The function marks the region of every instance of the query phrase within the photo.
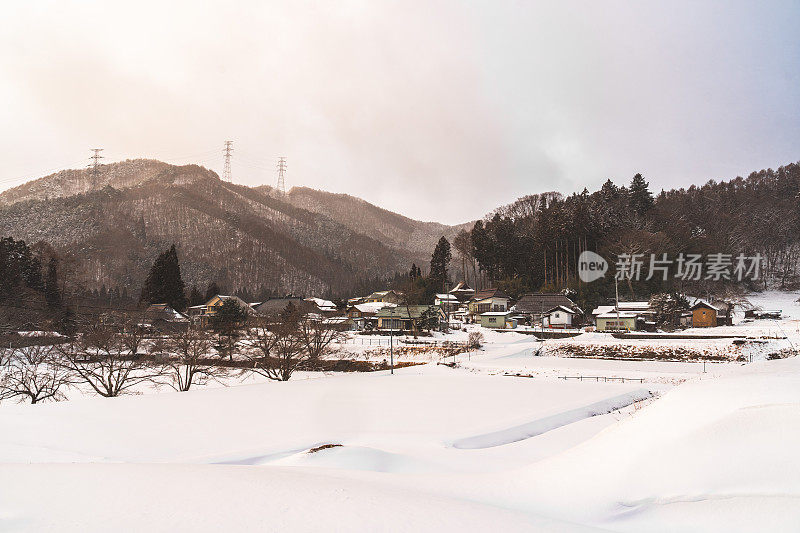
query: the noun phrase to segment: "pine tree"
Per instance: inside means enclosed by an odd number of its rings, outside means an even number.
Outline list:
[[[175,245],[173,244],[169,250],[160,254],[154,263],[145,281],[142,291],[140,301],[150,304],[155,303],[166,303],[174,309],[181,311],[186,308],[185,286],[182,280]]]
[[[61,296],[58,284],[58,276],[57,272],[58,266],[58,259],[55,257],[51,257],[48,262],[48,267],[45,282],[45,298],[48,306],[53,308],[61,306]]]
[[[216,282],[211,282],[206,289],[204,302],[206,302],[221,292]]]
[[[203,304],[206,300],[203,299],[203,294],[201,293],[196,285],[193,285],[190,292],[188,306],[194,306]]]
[[[641,174],[637,173],[633,178],[628,193],[629,207],[639,215],[644,215],[653,207],[654,203],[653,195],[649,189],[649,183],[645,181]]]
[[[432,255],[430,273],[429,277],[436,290],[442,289],[448,278],[448,267],[452,257],[450,242],[442,235],[436,246]]]

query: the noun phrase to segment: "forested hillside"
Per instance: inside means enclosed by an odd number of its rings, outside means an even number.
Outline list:
[[[597,251],[613,264],[617,254],[643,254],[648,260],[651,254],[700,254],[763,255],[766,272],[757,283],[750,283],[751,288],[761,288],[768,282],[782,288],[798,287],[798,254],[800,247],[800,165],[790,164],[774,170],[770,169],[752,173],[747,177],[653,194],[645,178],[638,174],[629,184],[616,185],[610,179],[596,192],[585,191],[566,197],[556,192],[526,196],[477,222],[469,233],[461,236],[469,241],[469,246],[457,248],[465,262],[476,262],[480,267],[477,283],[497,283],[514,294],[541,288],[552,290],[569,288],[579,293],[579,299],[595,303],[613,295],[613,276],[591,284],[581,284],[576,271],[578,257],[583,250]],[[654,292],[682,289],[703,293],[736,288],[733,280],[701,280],[684,282],[671,269],[667,283],[657,277],[647,281],[625,283],[622,294],[627,297],[646,296]]]
[[[360,282],[400,271],[419,257],[412,252],[387,246],[378,240],[357,232],[325,216],[302,209],[249,187],[223,182],[211,171],[193,165],[178,167],[150,161],[130,161],[101,167],[101,188],[73,195],[72,190],[84,188],[84,181],[92,179],[88,171],[77,171],[76,186],[67,186],[69,173],[64,172],[0,194],[0,234],[35,243],[42,240],[54,247],[76,270],[74,277],[90,288],[126,286],[132,294],[139,291],[147,271],[157,254],[175,242],[187,284],[204,286],[213,281],[230,291],[245,289],[255,292],[262,288],[275,293],[345,295]],[[114,176],[136,175],[136,169],[143,169],[139,180],[125,180],[125,187],[112,186],[123,182]]]
[[[330,217],[354,231],[372,236],[388,245],[426,255],[430,254],[440,237],[444,236],[450,240],[462,229],[468,229],[472,226],[471,222],[455,226],[449,226],[435,222],[421,222],[378,207],[359,198],[344,194],[337,194],[304,187],[293,187],[286,196],[290,203],[301,208]],[[268,191],[272,188],[262,187]]]

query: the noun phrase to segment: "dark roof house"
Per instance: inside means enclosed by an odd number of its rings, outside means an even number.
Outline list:
[[[287,297],[285,298],[273,298],[265,301],[255,307],[255,311],[261,315],[266,316],[271,316],[278,315],[284,311],[290,303],[303,314],[313,312],[317,312],[318,308],[316,304],[298,297]]]
[[[558,293],[530,293],[522,296],[512,308],[514,312],[527,315],[534,315],[539,316],[544,314],[556,307],[561,306],[572,310],[577,314],[582,314],[582,310],[564,294]]]

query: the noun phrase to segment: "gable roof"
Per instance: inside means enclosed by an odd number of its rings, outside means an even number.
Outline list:
[[[439,313],[442,313],[440,306],[428,305],[402,305],[395,307],[385,307],[381,309],[376,313],[376,317],[380,318],[413,319],[420,318],[428,309],[432,309]]]
[[[214,296],[205,303],[204,306],[208,306],[210,302],[216,299],[220,299],[220,305],[228,300],[232,300],[238,303],[244,310],[249,312],[252,309],[248,303],[244,301],[240,298],[234,295],[221,295],[219,294]]]
[[[363,303],[352,306],[360,312],[363,313],[373,314],[384,308],[389,307],[396,307],[396,305],[388,302],[369,302],[367,303]]]
[[[559,306],[579,311],[576,305],[567,297],[560,293],[529,293],[522,296],[516,303],[513,308],[514,312],[534,314],[541,314]]]
[[[332,301],[314,297],[309,297],[304,299],[305,301],[310,302],[314,304],[322,311],[333,311],[337,310],[336,304]]]
[[[509,299],[509,296],[501,290],[493,288],[477,291],[471,299],[472,301],[482,300],[494,297],[495,298],[502,298]]]
[[[571,314],[576,314],[578,313],[574,310],[568,307],[562,305],[558,305],[558,306],[552,308],[547,311],[546,310],[546,314],[550,314],[556,311],[562,311]]]
[[[470,292],[474,293],[476,291],[466,284],[466,282],[462,281],[461,281],[454,287],[449,291],[450,293],[459,292]]]
[[[692,310],[699,308],[705,308],[716,311],[717,313],[718,309],[716,307],[702,299],[697,299],[690,307],[691,311]]]
[[[152,304],[145,310],[145,315],[152,320],[157,320],[159,319],[174,322],[184,322],[188,321],[187,317],[183,314],[175,310],[165,303],[155,303],[157,304]]]
[[[282,313],[290,303],[303,313],[313,312],[318,310],[317,306],[312,302],[309,302],[298,297],[292,297],[288,298],[273,298],[259,304],[255,309],[258,313],[266,315],[272,315]]]

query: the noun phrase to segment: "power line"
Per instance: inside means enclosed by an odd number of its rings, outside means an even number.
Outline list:
[[[277,189],[280,194],[284,196],[286,195],[285,184],[285,173],[287,166],[285,157],[280,157],[277,165],[278,173]]]
[[[229,141],[225,141],[224,155],[224,159],[223,180],[231,183],[231,167],[230,162],[233,149],[232,147],[233,141],[227,140]]]

